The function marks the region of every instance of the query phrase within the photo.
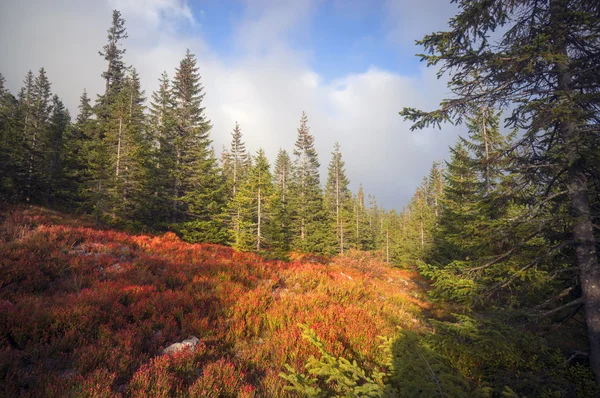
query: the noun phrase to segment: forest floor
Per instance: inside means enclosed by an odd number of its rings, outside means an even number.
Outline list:
[[[423,283],[415,272],[390,267],[368,253],[352,252],[330,259],[292,254],[291,261],[267,261],[254,254],[237,252],[229,247],[207,244],[187,244],[170,232],[160,236],[135,235],[113,230],[96,228],[90,220],[37,207],[14,206],[0,208],[0,396],[237,396],[276,397],[286,395],[284,388],[288,383],[281,375],[289,364],[296,372],[305,372],[305,364],[310,357],[320,355],[319,349],[302,337],[302,324],[312,329],[333,356],[355,360],[360,367],[370,372],[386,371],[386,354],[379,336],[395,337],[400,330],[423,331],[427,329],[425,319],[429,308]],[[164,348],[195,336],[193,347],[170,355],[161,355]]]

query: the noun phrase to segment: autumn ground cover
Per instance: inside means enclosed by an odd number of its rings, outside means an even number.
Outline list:
[[[322,354],[319,347],[302,337],[304,329],[310,330],[331,356],[346,358],[371,374],[386,372],[390,364],[380,336],[396,336],[398,329],[418,331],[423,329],[422,312],[427,306],[419,281],[413,272],[388,267],[368,255],[355,252],[329,260],[297,255],[290,262],[262,260],[259,256],[216,245],[184,243],[171,233],[160,236],[138,235],[96,228],[89,221],[36,207],[8,207],[0,210],[0,394],[7,396],[211,396],[274,397],[295,394],[283,389],[291,383],[281,375],[304,372],[307,361]],[[163,348],[195,335],[200,341],[194,350],[185,350],[173,355],[160,355]]]

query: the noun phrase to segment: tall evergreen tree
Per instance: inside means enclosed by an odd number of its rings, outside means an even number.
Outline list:
[[[459,122],[475,107],[497,103],[512,110],[508,123],[522,130],[522,136],[515,146],[520,148],[522,182],[541,186],[531,189],[536,201],[544,203],[535,219],[541,223],[549,207],[559,208],[566,201],[570,208],[569,227],[572,235],[561,239],[572,251],[558,250],[560,254],[571,255],[578,268],[590,347],[591,366],[600,385],[600,267],[598,263],[597,238],[593,225],[594,214],[590,204],[590,190],[595,177],[587,165],[595,158],[598,132],[597,110],[600,105],[597,93],[600,82],[596,71],[600,65],[600,26],[597,21],[600,5],[593,1],[552,0],[547,2],[524,1],[461,2],[456,16],[451,20],[449,31],[433,33],[419,42],[429,54],[421,55],[430,65],[441,64],[441,74],[452,70],[449,86],[456,97],[443,101],[439,110],[428,112],[405,109],[402,115],[416,122],[414,127],[419,128],[451,119]],[[500,40],[490,41],[489,34],[506,27]],[[529,239],[534,239],[544,232],[553,229],[550,225]],[[559,217],[550,217],[545,220],[551,223],[559,221]]]
[[[91,101],[87,94],[87,90],[84,89],[80,98],[80,102],[78,106],[79,113],[77,117],[76,122],[80,124],[83,124],[87,122],[92,119],[93,113],[93,108],[91,105]]]
[[[111,25],[108,30],[107,43],[99,53],[107,63],[106,71],[100,74],[105,81],[105,92],[98,96],[94,110],[97,117],[88,147],[90,169],[92,177],[91,201],[97,218],[102,218],[109,214],[116,218],[117,179],[116,172],[121,167],[117,167],[116,157],[120,160],[120,153],[115,155],[119,137],[123,135],[123,119],[125,112],[126,102],[121,92],[125,84],[126,74],[127,69],[123,60],[125,49],[121,48],[123,40],[128,37],[125,26],[125,21],[118,10],[113,10]]]
[[[292,161],[286,150],[280,149],[276,157],[273,175],[273,182],[275,191],[270,208],[271,212],[270,224],[268,225],[271,244],[274,250],[281,252],[289,252],[291,245],[292,234],[291,227],[291,217],[290,198],[289,194],[292,175]]]
[[[482,189],[487,197],[491,195],[503,175],[504,171],[503,166],[506,166],[506,160],[504,155],[508,148],[508,141],[500,131],[499,127],[500,113],[495,112],[487,106],[483,106],[474,111],[473,116],[467,117],[468,138],[460,138],[463,145],[472,153],[471,158],[483,184]]]
[[[335,234],[337,239],[339,252],[343,254],[348,241],[347,237],[349,228],[348,221],[350,211],[349,205],[351,194],[348,188],[349,181],[345,174],[345,170],[339,143],[335,142],[334,149],[328,171],[328,178],[325,189],[325,202],[330,213],[334,215],[335,223]]]
[[[367,243],[366,250],[378,249],[378,243],[381,242],[384,209],[380,208],[377,203],[376,197],[368,194],[368,204],[366,213],[369,226],[370,241]]]
[[[68,193],[73,188],[68,182],[64,173],[64,161],[66,156],[65,149],[65,142],[71,122],[69,113],[58,96],[54,95],[52,99],[52,112],[49,123],[48,134],[48,144],[47,153],[49,165],[48,175],[49,179],[46,196],[49,204],[53,205],[55,199],[64,200],[69,196]]]
[[[431,168],[428,181],[430,197],[429,196],[430,204],[434,211],[435,218],[437,219],[439,216],[441,208],[441,198],[443,194],[444,187],[443,174],[443,169],[438,162],[434,162]]]
[[[192,188],[184,185],[200,170],[194,170],[190,167],[195,161],[192,151],[197,152],[200,157],[199,161],[207,159],[210,143],[209,136],[210,124],[204,113],[205,108],[201,106],[204,95],[194,55],[187,50],[185,58],[181,61],[173,82],[173,93],[175,104],[176,133],[174,142],[175,150],[174,184],[173,188],[174,207],[172,215],[172,221],[183,221],[187,209],[183,208],[183,198]]]
[[[327,238],[326,214],[324,209],[322,192],[320,187],[319,166],[320,166],[314,144],[314,137],[310,134],[307,115],[303,112],[298,130],[298,135],[294,150],[294,165],[292,181],[290,185],[292,218],[294,230],[293,243],[293,249],[305,252],[321,252],[330,250],[331,243]]]
[[[230,220],[232,231],[234,238],[234,244],[238,249],[242,249],[240,242],[242,233],[241,229],[242,225],[242,209],[243,203],[239,200],[233,200],[236,196],[245,179],[251,165],[249,156],[242,140],[242,133],[239,125],[237,121],[232,134],[232,139],[229,151],[224,151],[223,173],[227,182],[228,195],[231,199],[228,208],[226,217]]]
[[[14,176],[18,190],[17,196],[19,200],[25,200],[26,196],[26,188],[29,177],[29,172],[30,154],[32,141],[34,116],[33,112],[34,94],[34,77],[33,73],[30,69],[27,73],[23,82],[23,86],[20,90],[18,96],[18,106],[19,126],[21,130],[20,135],[21,135],[17,146],[14,150],[16,163],[16,172]]]
[[[135,68],[132,68],[126,79],[122,92],[122,98],[126,101],[125,106],[126,113],[125,118],[126,123],[123,137],[123,155],[121,166],[123,171],[120,177],[119,185],[121,186],[123,200],[122,213],[127,214],[128,218],[140,216],[145,213],[145,209],[152,193],[151,188],[151,151],[152,144],[151,135],[147,133],[147,123],[145,112],[146,108],[144,104],[146,100],[144,91],[141,87],[140,79]]]
[[[21,118],[19,114],[19,103],[15,97],[6,89],[4,76],[0,73],[0,162],[3,166],[0,170],[0,196],[3,200],[14,201],[18,200],[19,190],[21,186],[23,171],[22,173],[23,146]]]
[[[241,250],[252,250],[259,251],[270,245],[268,232],[266,227],[269,223],[271,214],[270,207],[274,191],[270,167],[264,151],[260,149],[246,178],[229,205],[232,210],[236,212],[233,218],[231,233],[235,247]]]
[[[180,224],[180,230],[188,240],[222,242],[225,238],[225,232],[216,218],[222,212],[224,204],[224,183],[218,168],[216,159],[209,136],[211,125],[204,113],[205,109],[202,105],[204,95],[194,55],[188,50],[176,73],[173,83],[173,94],[175,102],[176,137],[174,141],[175,151],[174,183],[173,187],[174,207],[171,220]]]
[[[147,144],[144,139],[144,93],[141,89],[139,77],[133,68],[130,73],[125,79],[123,86],[111,105],[108,113],[106,134],[103,141],[104,147],[107,151],[110,167],[110,176],[107,181],[109,210],[113,217],[117,217],[121,219],[127,219],[129,215],[133,215],[135,204],[135,196],[140,193],[142,183],[143,163],[142,154],[148,151],[143,150]]]
[[[281,194],[282,202],[286,204],[289,199],[288,192],[289,192],[291,179],[292,175],[292,167],[293,167],[291,159],[286,150],[280,149],[278,153],[276,158],[273,176],[274,178],[274,183],[278,191]]]
[[[122,41],[128,37],[125,25],[125,21],[118,10],[113,10],[112,15],[112,22],[108,31],[108,42],[99,53],[107,62],[107,67],[106,71],[102,73],[102,77],[105,81],[105,90],[103,95],[99,96],[98,102],[100,106],[97,111],[101,117],[104,116],[104,112],[108,111],[107,107],[111,105],[117,95],[121,90],[125,82],[126,67],[123,58],[126,50],[120,47]]]
[[[366,207],[364,190],[362,184],[359,184],[359,188],[356,197],[354,198],[353,211],[353,216],[352,239],[355,248],[359,250],[368,250],[372,248],[373,238],[369,215]]]
[[[37,202],[42,201],[42,192],[46,192],[49,177],[48,172],[47,146],[49,122],[52,108],[51,97],[50,83],[46,75],[44,68],[41,68],[31,87],[31,74],[29,73],[26,79],[24,138],[26,145],[26,162],[27,174],[25,190],[25,200],[28,202],[32,201]]]
[[[175,205],[175,200],[173,189],[173,182],[175,178],[177,126],[175,111],[176,104],[172,91],[170,80],[167,73],[163,72],[159,80],[159,88],[152,95],[152,99],[149,109],[149,119],[147,133],[147,140],[153,144],[149,149],[155,152],[150,155],[152,159],[151,172],[148,189],[152,193],[147,207],[148,215],[152,220],[152,224],[156,226],[165,226],[171,219]]]
[[[432,244],[433,238],[432,234],[435,223],[435,211],[429,200],[430,194],[430,187],[426,178],[424,178],[422,183],[416,190],[407,207],[406,233],[407,239],[403,242],[407,245],[403,249],[404,253],[402,259],[409,262],[422,261],[427,257]]]
[[[235,126],[232,133],[232,139],[230,149],[227,153],[227,160],[223,171],[226,177],[231,194],[232,197],[236,195],[237,191],[243,182],[245,175],[248,171],[250,157],[246,150],[244,142],[242,140],[242,133],[239,124],[236,122]]]
[[[440,252],[435,255],[438,262],[449,263],[455,260],[463,261],[469,257],[473,258],[475,252],[472,246],[475,244],[475,236],[479,211],[478,205],[482,198],[482,193],[480,189],[480,180],[467,151],[461,140],[455,147],[451,148],[451,159],[446,165],[444,194],[442,201],[443,209],[440,219],[437,233],[439,237],[437,248]]]
[[[79,210],[90,211],[93,204],[91,201],[90,194],[93,187],[93,176],[91,167],[93,143],[92,139],[95,128],[96,121],[93,117],[93,109],[85,88],[80,98],[79,111],[75,123],[66,130],[66,134],[64,138],[64,155],[62,165],[64,180],[64,199],[70,207]]]

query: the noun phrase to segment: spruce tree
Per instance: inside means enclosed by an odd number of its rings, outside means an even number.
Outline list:
[[[75,123],[68,128],[64,137],[64,156],[62,165],[64,180],[64,200],[68,203],[69,207],[82,211],[91,211],[93,204],[90,197],[90,193],[93,187],[93,176],[91,166],[91,157],[93,146],[91,139],[96,128],[96,121],[93,117],[93,110],[90,99],[85,89],[80,97],[79,111]]]
[[[108,155],[110,170],[110,176],[106,182],[108,194],[107,203],[113,218],[124,220],[133,217],[134,213],[141,205],[143,200],[139,197],[142,189],[144,169],[144,156],[148,151],[144,148],[149,145],[144,136],[145,119],[144,112],[144,93],[141,89],[139,77],[133,68],[130,73],[125,79],[122,89],[114,99],[107,114],[107,128],[103,143]]]
[[[18,95],[19,112],[21,132],[21,147],[19,159],[19,173],[18,177],[21,182],[21,193],[22,199],[25,199],[24,189],[28,178],[28,169],[29,157],[27,154],[31,145],[31,140],[30,138],[32,134],[34,116],[33,112],[34,84],[34,75],[30,69],[27,73],[23,82],[24,85],[21,89]]]
[[[443,209],[440,215],[439,223],[436,233],[436,253],[431,257],[442,263],[449,263],[454,260],[463,261],[469,257],[473,257],[475,253],[472,247],[475,243],[475,234],[478,227],[477,222],[479,215],[479,204],[482,199],[481,184],[477,172],[473,167],[474,163],[463,143],[464,139],[459,141],[452,149],[450,161],[446,163],[446,171],[444,175],[445,182],[444,191],[441,202]]]
[[[429,198],[430,204],[434,210],[434,214],[436,219],[439,217],[441,209],[441,198],[443,194],[444,187],[443,174],[443,169],[438,162],[434,162],[430,170],[428,181],[430,197]]]
[[[71,185],[67,179],[65,174],[64,163],[66,155],[65,150],[65,142],[71,122],[69,113],[58,96],[54,95],[52,99],[52,113],[50,117],[48,132],[48,144],[47,153],[49,164],[49,168],[48,172],[49,182],[46,195],[49,204],[53,206],[55,198],[64,202],[69,195],[69,192],[76,188]]]
[[[88,122],[92,118],[93,114],[93,108],[91,105],[91,101],[87,94],[87,90],[85,88],[80,97],[80,102],[78,106],[79,112],[76,121],[79,124],[84,124]]]
[[[382,225],[384,209],[379,207],[375,196],[369,194],[367,197],[368,205],[366,211],[369,228],[370,239],[366,246],[366,250],[371,250],[378,249],[378,243],[381,242],[382,229]]]
[[[43,199],[43,193],[47,193],[47,188],[49,181],[47,148],[48,144],[48,135],[49,121],[52,109],[50,83],[46,75],[44,68],[42,68],[31,86],[31,73],[29,73],[26,79],[26,94],[24,130],[24,140],[26,144],[25,162],[26,168],[25,200],[40,203]]]
[[[290,184],[292,175],[292,162],[290,157],[286,150],[280,149],[278,152],[275,163],[273,176],[274,178],[274,183],[276,187],[278,192],[280,192],[283,204],[285,203],[290,199],[288,193],[290,188]]]
[[[102,77],[105,81],[105,90],[103,95],[99,96],[98,100],[99,106],[97,110],[100,117],[104,117],[104,112],[108,111],[107,107],[111,105],[119,92],[120,92],[124,84],[126,69],[123,59],[126,50],[121,47],[121,42],[128,37],[125,25],[125,21],[118,10],[113,10],[111,27],[108,30],[108,42],[99,53],[107,62],[107,67],[106,71],[102,73]]]
[[[135,219],[148,217],[146,208],[152,194],[151,188],[151,154],[152,148],[151,136],[147,132],[147,121],[145,113],[146,108],[144,104],[146,100],[144,91],[141,87],[140,79],[135,68],[132,68],[126,79],[122,92],[122,97],[126,102],[125,124],[123,145],[122,172],[119,183],[122,192],[123,202],[121,211],[125,218]]]
[[[230,221],[231,229],[230,235],[234,236],[234,246],[239,249],[243,249],[240,242],[242,233],[241,229],[242,225],[242,202],[239,200],[233,200],[236,196],[245,179],[251,165],[249,156],[242,140],[242,133],[239,125],[237,122],[232,133],[232,139],[229,151],[224,151],[223,174],[227,182],[228,196],[231,199],[226,209],[227,213],[225,216]]]
[[[231,197],[235,196],[245,177],[248,171],[250,157],[246,150],[244,142],[242,140],[242,133],[239,125],[236,121],[232,134],[230,149],[227,153],[227,160],[224,166],[223,172],[227,180],[228,187],[231,191]]]
[[[483,189],[486,196],[491,195],[503,174],[503,155],[507,150],[507,141],[500,131],[499,127],[500,113],[495,112],[487,106],[483,106],[474,111],[472,116],[467,118],[467,126],[469,133],[469,139],[461,138],[463,145],[472,153],[472,157],[477,160],[476,168],[477,168],[484,186]]]
[[[418,260],[421,261],[427,257],[433,240],[432,234],[435,223],[435,212],[429,201],[430,193],[428,181],[425,177],[421,185],[416,189],[415,193],[410,201],[407,209],[409,216],[407,226],[406,225],[409,245],[406,249],[406,253],[404,259],[413,262]]]
[[[366,208],[364,190],[362,184],[359,184],[359,188],[357,194],[354,199],[353,210],[352,240],[354,247],[358,250],[368,250],[372,248],[373,237],[370,220],[367,207]]]
[[[191,165],[195,159],[189,152],[200,151],[200,161],[207,158],[210,142],[208,136],[210,124],[205,115],[202,100],[204,96],[195,58],[188,49],[185,58],[181,61],[173,82],[173,94],[175,105],[176,132],[174,141],[175,151],[175,162],[173,188],[174,208],[172,214],[172,221],[181,221],[185,219],[186,210],[182,199],[192,188],[184,185],[200,170],[191,169]]]
[[[267,226],[271,217],[271,206],[274,190],[269,164],[264,152],[261,148],[257,154],[246,178],[229,204],[233,214],[230,232],[233,238],[234,247],[241,250],[252,250],[259,251],[270,245]]]
[[[338,250],[342,255],[348,242],[349,220],[350,211],[349,205],[351,194],[348,188],[349,181],[346,176],[339,143],[335,142],[328,171],[328,177],[325,189],[325,203],[330,213],[334,218],[334,228],[336,239],[338,243]]]
[[[225,184],[218,168],[216,159],[209,136],[211,125],[204,113],[205,109],[202,105],[204,95],[194,55],[188,50],[176,73],[173,83],[173,95],[175,102],[176,133],[174,143],[175,150],[174,183],[172,187],[174,202],[172,221],[179,224],[178,228],[187,240],[221,242],[226,239],[226,234],[217,218],[223,209]]]
[[[23,145],[21,120],[19,113],[19,102],[5,87],[5,77],[0,73],[0,162],[3,166],[0,170],[0,196],[3,200],[14,201],[18,200],[19,191],[21,187],[22,177],[23,174],[21,169],[24,149]]]
[[[149,148],[154,152],[150,154],[152,160],[148,190],[152,193],[147,208],[147,217],[152,225],[164,228],[171,218],[175,201],[173,189],[173,182],[175,177],[176,153],[175,141],[177,136],[175,113],[175,100],[173,96],[170,80],[167,73],[163,72],[159,80],[159,89],[152,93],[152,99],[149,109],[149,119],[147,133],[148,141],[155,144]]]
[[[123,121],[126,99],[122,98],[121,92],[125,83],[126,67],[123,58],[126,49],[121,48],[123,40],[127,38],[125,22],[119,11],[113,9],[111,25],[108,30],[107,43],[99,53],[107,63],[106,71],[100,74],[105,81],[105,90],[102,95],[98,95],[94,109],[97,118],[88,148],[89,152],[89,161],[92,177],[92,184],[91,197],[95,214],[98,220],[110,214],[114,220],[116,216],[117,179],[116,173],[119,168],[116,164],[116,158],[120,158],[120,153],[115,155],[119,137],[123,135]]]
[[[552,224],[563,221],[557,210],[554,217],[545,218],[548,209],[560,209],[563,203],[569,204],[568,226],[572,236],[562,236],[561,241],[573,250],[547,250],[545,256],[558,253],[569,256],[577,264],[590,347],[591,367],[600,385],[600,268],[598,264],[597,237],[593,225],[596,210],[589,206],[595,190],[592,184],[597,178],[588,166],[597,158],[597,111],[600,101],[596,93],[600,84],[598,80],[600,29],[598,22],[599,4],[593,1],[552,0],[547,2],[526,1],[460,2],[457,15],[450,21],[449,31],[429,34],[419,42],[428,52],[421,57],[431,65],[441,65],[440,74],[452,70],[449,86],[455,97],[443,101],[439,109],[429,113],[406,108],[401,114],[415,122],[414,128],[436,125],[448,120],[459,122],[475,108],[493,104],[513,110],[507,121],[510,126],[523,130],[520,139],[515,143],[521,183],[530,183],[532,200],[543,205],[537,207],[533,220],[549,224],[528,240],[536,239],[546,231],[553,229]],[[501,38],[493,42],[488,38],[492,32],[502,30]],[[532,267],[528,262],[515,270],[516,274]]]
[[[324,208],[322,192],[320,187],[319,166],[320,166],[314,144],[314,137],[310,134],[307,115],[303,112],[298,130],[298,135],[294,150],[294,165],[292,179],[290,186],[290,202],[292,214],[293,232],[293,240],[292,249],[304,252],[327,252],[331,250],[331,243],[327,237],[326,213]]]
[[[275,191],[270,208],[271,210],[271,217],[268,226],[269,233],[272,248],[281,253],[289,252],[291,246],[292,232],[291,228],[290,187],[290,183],[292,175],[292,162],[286,150],[280,149],[276,158],[273,175],[273,182]]]

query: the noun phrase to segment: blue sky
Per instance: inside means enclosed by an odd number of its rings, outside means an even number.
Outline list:
[[[164,70],[171,75],[188,48],[196,55],[206,91],[205,107],[213,126],[211,134],[216,151],[229,144],[232,129],[236,121],[240,123],[246,145],[253,153],[262,147],[272,161],[280,147],[292,152],[301,113],[306,111],[320,158],[323,180],[334,143],[340,142],[351,188],[355,193],[359,184],[387,208],[399,209],[406,204],[434,161],[444,159],[462,128],[447,126],[441,131],[431,129],[413,132],[397,113],[405,106],[432,110],[448,92],[444,80],[436,80],[436,70],[426,68],[414,54],[420,52],[413,42],[428,32],[444,29],[448,20],[454,13],[454,5],[444,0],[222,0],[7,0],[0,2],[0,71],[6,78],[8,88],[17,93],[27,69],[35,71],[45,66],[53,88],[75,115],[79,96],[84,88],[93,95],[101,91],[103,84],[100,75],[105,68],[104,61],[97,53],[105,43],[112,9],[119,9],[125,19],[129,37],[124,45],[127,50],[124,61],[137,68],[148,97],[157,86],[157,79]]]
[[[305,23],[288,32],[286,38],[290,47],[308,54],[308,63],[326,81],[332,80],[342,74],[359,73],[374,65],[380,68],[404,74],[417,74],[420,63],[414,55],[419,48],[415,46],[401,46],[389,39],[388,2],[374,0],[370,1],[354,1],[319,1],[311,12]],[[236,45],[236,24],[242,24],[245,19],[257,15],[258,11],[253,10],[253,5],[239,1],[227,1],[209,0],[188,3],[191,11],[196,17],[198,24],[184,27],[204,36],[214,49],[224,60],[235,61],[241,49]]]

